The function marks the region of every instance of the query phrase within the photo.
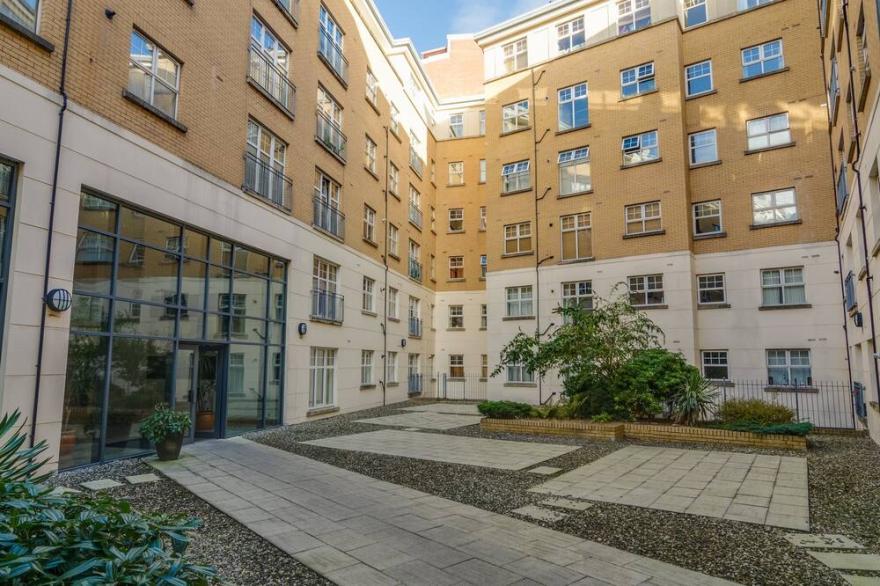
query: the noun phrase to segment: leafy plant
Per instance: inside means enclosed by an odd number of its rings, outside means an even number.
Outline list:
[[[719,420],[723,423],[752,423],[765,426],[777,424],[786,424],[794,421],[795,415],[793,411],[785,406],[771,403],[757,399],[748,400],[730,400],[725,402],[718,411]]]
[[[34,482],[44,482],[51,474],[36,475],[36,471],[43,467],[49,459],[38,460],[37,458],[46,448],[46,442],[42,441],[30,448],[22,449],[27,438],[22,432],[23,425],[16,428],[21,415],[19,410],[15,410],[12,414],[5,414],[0,421],[0,466],[0,482],[15,482],[27,480]],[[7,439],[3,440],[11,431],[13,435]]]
[[[512,419],[525,418],[531,416],[534,408],[529,404],[510,401],[484,401],[478,405],[479,412],[489,418],[504,419]]]
[[[674,391],[671,399],[672,415],[676,423],[690,425],[709,419],[715,408],[714,400],[717,392],[713,384],[702,376],[698,370],[694,369],[688,376],[684,384]]]
[[[613,417],[607,413],[600,413],[591,417],[591,421],[595,423],[607,423],[613,421]]]
[[[813,424],[808,422],[777,424],[765,425],[747,422],[742,422],[738,423],[729,423],[716,426],[724,429],[762,434],[807,436],[814,428]]]
[[[147,439],[155,443],[160,442],[169,436],[178,435],[184,435],[190,429],[192,424],[190,416],[187,413],[171,410],[167,404],[158,404],[155,408],[153,413],[141,424],[140,429],[142,435]]]

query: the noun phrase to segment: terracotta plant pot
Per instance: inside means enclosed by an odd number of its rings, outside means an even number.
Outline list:
[[[196,430],[200,432],[209,432],[214,430],[214,411],[198,411],[196,418]]]
[[[69,456],[74,450],[76,443],[76,431],[65,431],[61,434],[59,451],[60,457]]]
[[[156,443],[156,452],[160,461],[169,461],[178,459],[181,451],[183,440],[183,434],[172,434],[167,436],[162,440]]]

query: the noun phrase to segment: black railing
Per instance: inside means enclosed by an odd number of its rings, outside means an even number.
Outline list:
[[[314,207],[314,225],[324,231],[340,239],[344,239],[345,231],[345,215],[338,208],[334,206],[325,198],[321,196],[319,191],[316,188],[316,195],[313,199]]]
[[[844,282],[846,307],[847,311],[851,311],[857,308],[858,304],[857,296],[856,295],[855,276],[853,272],[849,272]]]
[[[344,297],[325,290],[317,289],[319,290],[312,290],[312,301],[311,318],[316,319],[339,323],[343,322],[344,314]]]
[[[845,163],[841,162],[842,165],[838,175],[836,187],[836,194],[837,210],[839,214],[844,207],[848,196],[848,182]]]
[[[422,280],[422,264],[411,258],[409,260],[409,277],[414,280],[421,282]]]
[[[344,56],[341,48],[326,30],[321,27],[319,29],[319,44],[318,53],[338,76],[344,81],[347,81],[348,65],[348,61]]]
[[[422,319],[414,317],[409,317],[409,325],[408,332],[410,337],[422,337]]]
[[[252,44],[249,50],[250,57],[249,74],[250,79],[264,90],[281,107],[292,115],[295,110],[295,100],[296,88],[289,78],[287,72],[281,69],[258,47]]]
[[[316,139],[326,148],[335,155],[344,160],[346,157],[346,151],[347,139],[340,129],[326,114],[319,110],[316,114],[317,118],[316,135]]]
[[[298,23],[300,18],[300,0],[274,0],[279,7]]]
[[[423,213],[421,209],[417,206],[410,202],[409,209],[409,221],[419,228],[422,228],[423,222]]]
[[[425,164],[416,151],[411,147],[410,150],[410,166],[420,179],[423,177]]]
[[[244,188],[248,191],[257,195],[289,211],[291,207],[292,180],[281,172],[251,153],[245,153],[245,173]]]

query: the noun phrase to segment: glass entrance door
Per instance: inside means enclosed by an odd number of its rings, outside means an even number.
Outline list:
[[[189,410],[193,421],[192,438],[203,439],[222,437],[221,423],[223,418],[219,415],[222,411],[223,399],[225,395],[225,377],[226,351],[224,346],[181,344],[178,352],[177,365],[176,409],[181,410]]]

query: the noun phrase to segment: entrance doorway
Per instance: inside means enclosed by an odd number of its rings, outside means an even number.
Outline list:
[[[190,412],[193,423],[190,439],[210,439],[223,437],[223,404],[226,394],[226,347],[221,345],[181,344],[177,354],[176,397],[176,410]]]

